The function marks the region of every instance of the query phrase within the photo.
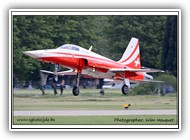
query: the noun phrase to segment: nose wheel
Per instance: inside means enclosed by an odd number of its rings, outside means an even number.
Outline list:
[[[76,86],[74,86],[72,91],[74,96],[78,96],[80,92],[79,88]]]

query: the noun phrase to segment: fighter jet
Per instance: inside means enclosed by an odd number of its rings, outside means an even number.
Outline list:
[[[22,52],[25,54],[36,59],[40,60],[44,63],[45,62],[55,64],[54,72],[49,71],[45,70],[40,70],[43,72],[49,73],[54,75],[55,82],[58,80],[58,75],[76,75],[74,82],[75,83],[73,87],[72,92],[74,96],[78,96],[80,92],[79,89],[79,83],[81,75],[88,77],[101,79],[105,78],[123,82],[123,85],[121,90],[124,95],[128,94],[130,86],[130,82],[153,82],[153,77],[146,73],[157,72],[163,72],[165,71],[154,69],[141,67],[140,51],[139,46],[139,39],[132,37],[123,55],[119,61],[115,61],[100,55],[92,51],[92,45],[88,50],[77,45],[71,44],[65,44],[55,49],[35,50]],[[58,66],[62,66],[70,70],[64,71],[58,71]]]

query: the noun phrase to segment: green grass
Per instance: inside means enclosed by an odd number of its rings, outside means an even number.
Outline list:
[[[129,96],[131,95],[126,96],[122,94],[120,90],[105,90],[105,94],[106,95],[102,96],[99,94],[99,90],[95,89],[81,89],[80,91],[80,95],[78,96],[74,96],[71,94],[71,90],[65,90],[63,96],[58,95],[60,94],[54,95],[52,90],[48,90],[46,91],[46,95],[42,95],[40,90],[15,90],[13,93],[13,109],[16,110],[61,110],[65,109],[72,110],[86,110],[91,109],[89,110],[119,109],[123,109],[123,108],[122,104],[126,104],[127,103],[132,105],[129,109],[176,109],[176,94],[175,94],[168,96],[147,95]]]
[[[148,116],[145,115],[141,116],[48,116],[44,117],[40,116],[18,116],[14,117],[14,121],[13,124],[16,125],[53,125],[57,124],[62,125],[68,125],[66,124],[73,125],[80,125],[78,124],[86,125],[90,125],[94,124],[99,125],[109,125],[107,124],[114,125],[154,125],[158,124],[161,125],[173,125],[177,124],[177,119],[175,115],[166,115],[168,116],[162,115],[163,116],[157,115],[150,115]]]
[[[54,95],[52,90],[47,90],[46,95],[42,95],[40,90],[13,90],[13,110],[74,110],[119,110],[124,109],[122,105],[127,103],[131,105],[129,109],[131,110],[140,109],[176,109],[176,102],[177,98],[175,93],[168,96],[146,95],[130,96],[130,93],[128,96],[122,95],[121,90],[105,90],[105,95],[103,96],[99,95],[99,90],[95,89],[80,89],[80,96],[73,96],[70,90],[65,90],[63,96],[58,95]],[[151,115],[147,116],[145,115],[143,116],[45,116],[17,116],[13,117],[13,124],[17,124],[20,125],[24,124],[29,125],[38,124],[36,125],[42,124],[40,125],[46,124],[50,125],[57,124],[69,125],[80,124],[111,124],[116,125],[145,124],[177,124],[177,115]],[[168,122],[161,122],[156,119],[166,119],[171,120]],[[143,121],[134,121],[134,119],[138,119]]]

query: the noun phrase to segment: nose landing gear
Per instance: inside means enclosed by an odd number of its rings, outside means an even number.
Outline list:
[[[72,90],[72,92],[74,96],[78,96],[80,92],[79,87],[75,86],[74,86]]]
[[[54,82],[58,82],[58,75],[59,65],[57,64],[55,64],[54,71],[54,77],[53,78]]]

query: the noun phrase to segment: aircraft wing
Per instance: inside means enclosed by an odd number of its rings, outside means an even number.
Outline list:
[[[130,80],[130,82],[139,83],[164,83],[164,81],[150,80],[140,80],[134,81],[136,80]]]
[[[57,72],[58,75],[76,75],[77,73],[73,70],[72,69],[70,70]],[[54,74],[55,73],[51,71],[41,70],[39,71],[50,74]]]
[[[148,73],[155,72],[165,72],[163,70],[153,69],[147,68],[149,69],[134,69],[128,68],[124,69],[120,68],[119,69],[117,68],[113,68],[108,70],[111,72],[123,72],[127,71],[132,72],[144,72]]]

